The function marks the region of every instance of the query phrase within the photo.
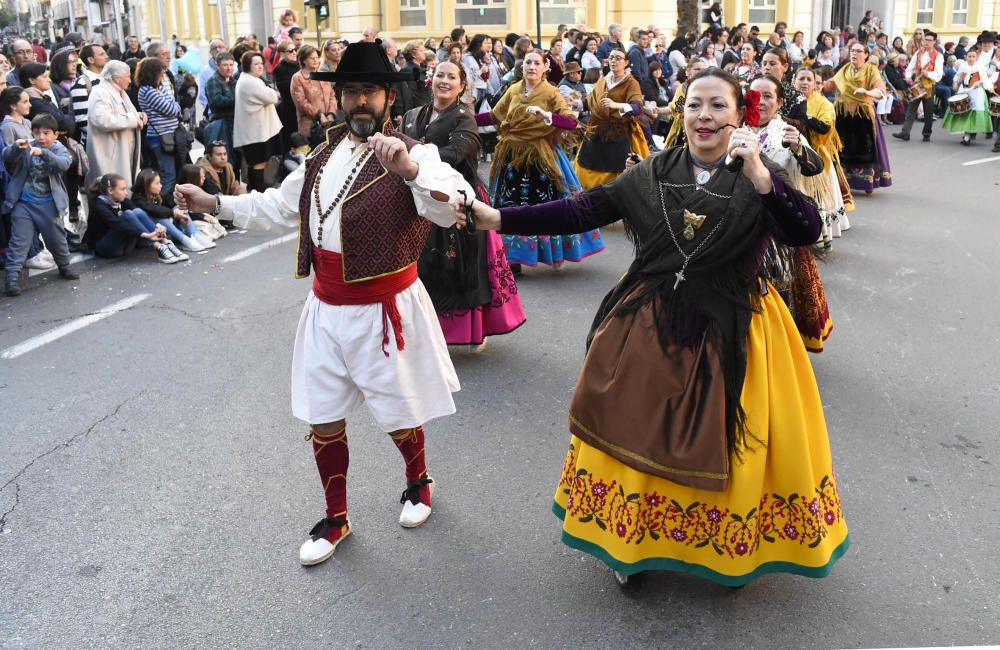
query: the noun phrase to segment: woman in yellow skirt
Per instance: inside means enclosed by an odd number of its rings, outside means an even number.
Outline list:
[[[621,173],[630,154],[635,154],[642,158],[649,156],[649,149],[640,124],[643,117],[643,95],[638,82],[629,72],[627,59],[622,52],[614,51],[608,56],[609,73],[598,79],[587,99],[590,116],[587,124],[586,135],[573,165],[582,188],[586,190],[611,181]]]
[[[772,240],[787,246],[810,246],[821,232],[821,218],[814,204],[761,162],[758,135],[737,126],[757,113],[753,91],[746,106],[737,79],[725,71],[711,67],[690,80],[683,115],[687,147],[676,147],[635,165],[614,181],[572,198],[540,205],[495,209],[480,203],[459,201],[459,221],[502,231],[577,232],[622,218],[637,252],[629,271],[601,303],[588,341],[589,346],[570,407],[570,445],[552,507],[563,522],[562,541],[609,564],[621,585],[647,570],[688,572],[734,588],[774,571],[823,578],[848,548],[849,538],[833,466],[819,392],[803,343],[786,307],[761,274],[764,252]],[[724,164],[727,154],[743,161],[739,172]]]

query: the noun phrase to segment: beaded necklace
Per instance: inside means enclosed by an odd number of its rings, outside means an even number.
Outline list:
[[[315,208],[319,219],[317,231],[317,247],[322,248],[324,225],[326,220],[340,204],[346,193],[351,186],[358,172],[363,165],[371,156],[373,152],[369,149],[362,153],[346,178],[344,183],[337,195],[325,210],[322,209],[320,195],[321,180],[323,171],[329,158],[324,161],[317,174],[313,187],[313,195]]]

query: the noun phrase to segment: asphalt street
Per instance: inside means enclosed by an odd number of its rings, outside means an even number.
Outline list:
[[[232,235],[186,264],[164,266],[145,253],[120,261],[87,260],[76,265],[83,278],[69,284],[50,273],[32,277],[20,298],[0,298],[0,647],[560,648],[564,647],[823,648],[1000,643],[999,480],[1000,358],[997,234],[999,160],[962,166],[992,156],[987,145],[959,147],[958,137],[936,133],[932,143],[889,141],[895,185],[861,198],[849,231],[821,266],[835,327],[825,353],[813,357],[853,546],[826,580],[770,574],[738,592],[677,573],[654,574],[636,594],[623,594],[601,562],[561,545],[559,523],[549,508],[568,442],[566,410],[583,355],[584,337],[599,300],[628,266],[631,250],[621,230],[605,230],[608,250],[562,272],[529,269],[517,282],[529,321],[513,334],[493,338],[483,355],[452,350],[463,389],[456,396],[458,413],[427,426],[428,464],[438,483],[433,515],[424,527],[406,531],[397,524],[403,460],[363,408],[351,418],[349,501],[354,531],[329,562],[311,569],[298,565],[297,549],[324,508],[304,425],[290,416],[288,379],[294,331],[309,281],[293,279],[293,241],[278,231]]]

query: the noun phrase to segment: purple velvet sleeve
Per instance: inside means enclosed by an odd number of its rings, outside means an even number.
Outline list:
[[[501,232],[506,234],[525,235],[565,235],[583,233],[612,223],[622,218],[613,207],[607,194],[600,186],[569,199],[562,199],[540,204],[501,208]]]
[[[484,127],[493,125],[492,118],[492,113],[487,111],[487,112],[478,113],[475,117],[477,126]]]
[[[777,242],[790,246],[803,246],[815,243],[819,237],[822,227],[822,220],[816,206],[778,176],[771,173],[773,187],[771,192],[760,197],[773,220],[772,231]]]
[[[553,112],[552,115],[552,125],[556,128],[566,130],[574,130],[577,126],[578,122],[574,117],[563,115]]]
[[[643,105],[639,102],[630,102],[629,105],[631,108],[631,113],[628,115],[634,119],[640,118],[643,114]]]

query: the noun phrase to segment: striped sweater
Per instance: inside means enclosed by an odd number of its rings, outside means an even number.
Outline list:
[[[77,125],[80,143],[85,147],[87,140],[87,121],[90,95],[92,88],[100,83],[100,76],[85,68],[71,89],[70,93],[74,119]]]
[[[146,138],[158,140],[161,135],[174,133],[178,126],[181,109],[178,103],[169,95],[151,86],[147,85],[140,87],[138,96],[139,110],[146,113],[149,119],[149,123]]]

